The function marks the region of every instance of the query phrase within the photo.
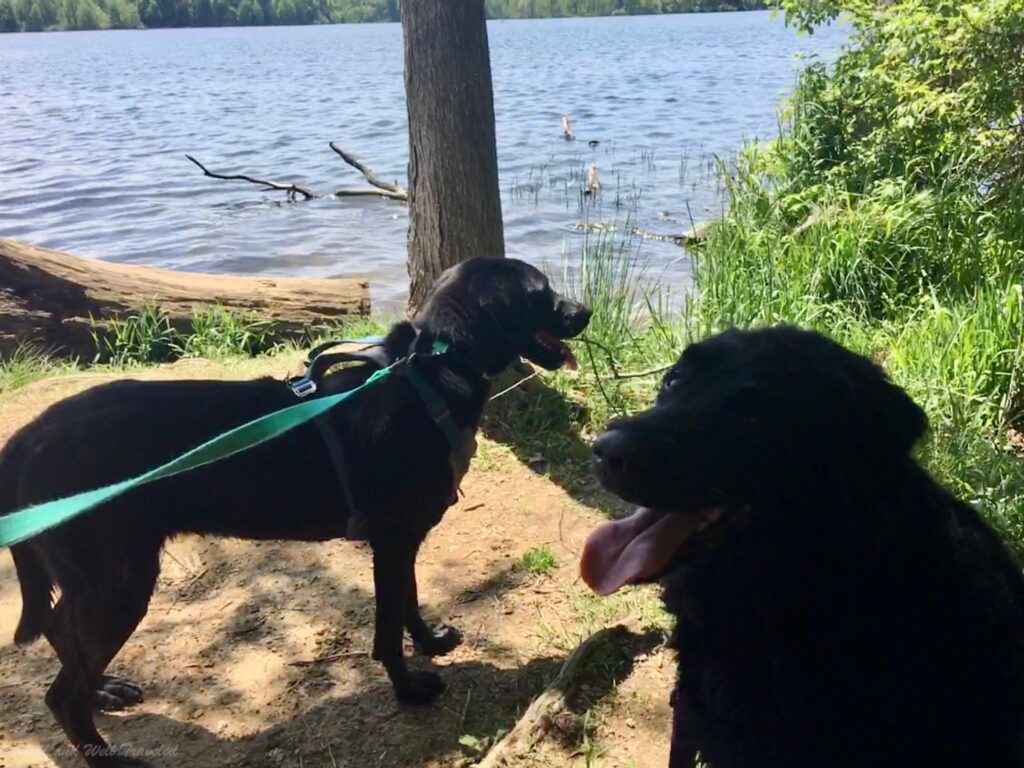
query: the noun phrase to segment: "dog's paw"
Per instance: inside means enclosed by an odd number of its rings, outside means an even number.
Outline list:
[[[100,686],[94,692],[94,708],[99,711],[108,712],[119,711],[141,703],[144,699],[143,690],[139,685],[128,679],[110,676],[103,676]]]
[[[401,683],[394,686],[396,695],[400,703],[411,705],[424,705],[432,703],[445,691],[446,685],[438,674],[427,671],[412,671],[404,678]]]
[[[420,654],[430,657],[446,655],[460,645],[463,639],[458,629],[450,625],[443,624],[430,628],[430,636],[414,639],[414,646]]]

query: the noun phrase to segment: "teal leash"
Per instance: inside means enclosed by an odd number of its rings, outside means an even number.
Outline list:
[[[300,426],[324,416],[332,409],[364,390],[379,383],[399,371],[409,379],[454,449],[461,445],[461,438],[441,398],[412,366],[416,352],[372,373],[364,383],[354,389],[333,395],[308,400],[266,415],[229,430],[164,464],[140,475],[123,481],[63,498],[35,505],[0,516],[0,547],[11,547],[122,496],[130,491],[159,480],[183,474],[252,449]],[[435,341],[430,357],[448,352],[447,342]],[[332,430],[328,430],[336,441]]]

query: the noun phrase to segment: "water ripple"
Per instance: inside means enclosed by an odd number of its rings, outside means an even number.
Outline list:
[[[348,147],[386,179],[405,180],[407,159],[401,31],[396,24],[344,26],[166,30],[40,35],[4,35],[0,53],[0,234],[113,261],[154,264],[195,270],[328,276],[370,275],[376,300],[400,300],[407,280],[404,262],[407,224],[403,207],[374,199],[322,200],[293,205],[248,185],[207,180],[183,158],[190,151],[213,169],[298,182],[327,193],[341,186],[362,186],[363,180],[329,151],[328,140]],[[832,50],[845,33],[835,28],[801,40],[766,13],[508,22],[489,25],[507,252],[559,269],[565,256],[579,249],[576,221],[625,219],[657,229],[661,210],[682,220],[716,205],[718,191],[697,155],[734,152],[742,140],[775,133],[777,101],[794,84],[795,54]],[[688,281],[689,263],[673,245],[649,243],[643,246],[672,282]],[[596,163],[606,190],[596,205],[579,195],[589,164]],[[563,141],[559,117],[570,113],[580,142]]]

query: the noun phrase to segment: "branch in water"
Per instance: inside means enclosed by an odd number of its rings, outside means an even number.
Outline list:
[[[213,172],[208,169],[193,156],[186,154],[186,158],[202,170],[205,176],[223,180],[240,180],[264,187],[265,191],[269,190],[286,192],[288,200],[293,201],[300,195],[305,200],[316,199],[317,195],[305,188],[293,183],[284,184],[277,182],[255,178],[247,175],[241,174],[226,175]]]
[[[360,172],[376,190],[356,190],[340,189],[334,193],[338,196],[355,196],[376,195],[388,198],[407,202],[409,197],[407,189],[392,183],[382,181],[368,168],[352,155],[339,147],[333,142],[329,142],[329,146],[346,163]]]

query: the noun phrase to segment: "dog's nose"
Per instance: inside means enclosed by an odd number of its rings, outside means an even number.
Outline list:
[[[557,304],[557,310],[561,315],[566,328],[573,335],[580,333],[588,325],[592,312],[588,307],[580,303],[562,297]]]
[[[613,429],[600,436],[594,444],[592,464],[595,472],[602,483],[611,490],[615,490],[623,481],[629,469],[630,461],[630,442],[625,432],[619,429]]]
[[[583,305],[577,305],[578,307],[572,318],[572,322],[576,333],[582,332],[587,326],[591,318],[592,312],[589,308]]]

